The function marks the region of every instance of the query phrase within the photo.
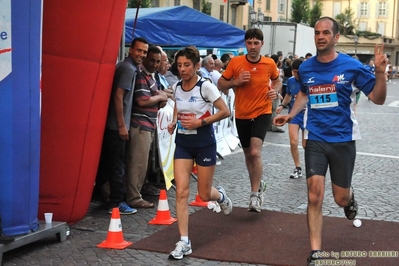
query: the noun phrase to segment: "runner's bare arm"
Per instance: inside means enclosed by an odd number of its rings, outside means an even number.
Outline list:
[[[386,91],[387,87],[385,75],[385,71],[388,63],[388,59],[386,55],[385,53],[384,55],[384,45],[383,43],[381,44],[376,44],[375,47],[374,52],[374,56],[375,62],[374,60],[375,68],[375,74],[376,82],[374,86],[373,90],[368,96],[371,101],[376,104],[380,105],[384,103],[386,98]]]

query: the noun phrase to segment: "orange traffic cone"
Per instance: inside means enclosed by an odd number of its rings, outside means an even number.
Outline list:
[[[108,233],[106,240],[96,246],[100,248],[122,249],[123,249],[132,244],[132,242],[125,241],[123,237],[122,228],[120,217],[119,208],[113,208]]]
[[[156,217],[149,221],[149,224],[168,225],[172,224],[173,223],[178,219],[171,217],[169,209],[169,207],[166,194],[166,190],[162,189],[160,192],[160,194],[157,212]]]
[[[194,201],[190,202],[189,205],[190,206],[204,207],[208,205],[208,202],[204,202],[197,193]]]

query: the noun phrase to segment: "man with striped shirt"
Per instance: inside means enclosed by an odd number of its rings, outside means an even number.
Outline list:
[[[141,67],[142,71],[137,75],[133,98],[134,100],[132,108],[130,139],[127,150],[127,182],[126,201],[132,208],[150,208],[155,205],[143,199],[140,192],[146,177],[148,164],[148,160],[151,144],[154,138],[154,132],[156,128],[156,120],[158,109],[165,106],[168,98],[166,93],[158,89],[157,83],[155,77],[156,72],[161,62],[161,50],[154,46],[150,46],[148,52],[147,56],[143,61]]]

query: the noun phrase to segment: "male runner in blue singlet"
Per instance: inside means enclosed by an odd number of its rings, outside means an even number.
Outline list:
[[[301,85],[301,90],[289,115],[275,117],[274,122],[277,126],[281,126],[290,121],[307,105],[304,121],[306,145],[305,150],[305,159],[308,194],[307,218],[311,249],[311,253],[308,259],[308,265],[316,265],[315,260],[320,259],[320,251],[322,247],[322,206],[325,188],[325,177],[328,166],[330,169],[333,193],[336,204],[344,208],[345,216],[352,221],[357,215],[357,205],[351,185],[356,153],[355,140],[360,139],[359,126],[353,111],[356,95],[360,89],[373,103],[381,105],[385,102],[386,94],[385,70],[388,60],[384,52],[384,44],[376,45],[374,53],[375,67],[375,76],[369,71],[357,60],[335,51],[335,46],[340,36],[338,23],[330,17],[322,17],[316,22],[314,30],[315,34],[314,39],[317,50],[317,55],[305,61],[299,68],[299,78]]]

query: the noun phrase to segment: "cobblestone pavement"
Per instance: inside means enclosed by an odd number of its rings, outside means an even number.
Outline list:
[[[359,215],[361,219],[380,220],[399,222],[399,189],[397,176],[399,172],[399,141],[398,137],[399,127],[399,80],[394,80],[388,87],[388,96],[386,102],[383,106],[377,106],[368,101],[362,93],[358,107],[357,113],[363,139],[357,142],[357,159],[353,179],[353,183],[360,209]],[[181,261],[169,261],[166,254],[156,253],[130,249],[120,250],[100,249],[95,246],[105,240],[111,216],[103,209],[99,203],[92,202],[87,215],[79,222],[71,226],[71,231],[65,242],[59,244],[55,237],[50,237],[3,254],[3,262],[5,266],[16,265],[249,265],[244,264],[202,260],[188,256]],[[267,189],[263,209],[292,213],[305,213],[307,204],[305,178],[294,180],[288,178],[293,168],[293,162],[290,154],[287,130],[285,133],[274,133],[268,132],[263,150],[264,166],[264,178],[267,182]],[[236,207],[248,207],[249,183],[242,153],[239,149],[232,154],[227,156],[217,168],[214,181],[215,185],[222,184]],[[125,240],[136,242],[165,227],[154,225],[148,225],[148,221],[156,216],[156,208],[151,209],[140,209],[135,215],[121,215],[122,227]],[[330,182],[327,177],[323,214],[329,216],[344,217],[343,211],[334,203],[331,193]],[[175,217],[175,202],[174,189],[167,192],[171,214]],[[194,200],[196,193],[196,182],[192,179],[190,200]],[[199,207],[189,207],[191,213],[196,211]],[[153,197],[149,200],[158,203],[158,197]],[[176,241],[180,238],[176,234]],[[301,158],[303,163],[303,152]]]

